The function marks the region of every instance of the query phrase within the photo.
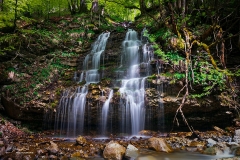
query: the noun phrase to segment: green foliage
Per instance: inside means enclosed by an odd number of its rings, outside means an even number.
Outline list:
[[[154,75],[148,76],[148,79],[156,79],[157,78],[156,74],[152,74]]]
[[[193,81],[193,84],[202,86],[203,88],[203,92],[199,94],[193,94],[192,97],[197,97],[199,98],[203,96],[209,95],[213,90],[213,89],[217,87],[219,91],[224,91],[222,90],[226,89],[226,79],[224,73],[217,70],[207,61],[198,61],[197,63],[196,61],[193,70],[193,75],[190,75],[190,80]]]
[[[177,80],[180,80],[185,78],[185,74],[183,73],[174,73],[173,78]]]
[[[62,52],[61,55],[63,57],[68,57],[77,56],[77,54],[73,52],[68,53],[70,52]]]
[[[117,26],[116,29],[117,32],[124,32],[125,30],[125,28],[121,26]]]

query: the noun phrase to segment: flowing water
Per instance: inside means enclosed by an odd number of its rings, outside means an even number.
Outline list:
[[[100,67],[100,61],[102,53],[105,51],[105,46],[106,48],[107,41],[110,35],[110,32],[106,32],[108,33],[102,33],[94,43],[92,48],[91,53],[86,56],[84,61],[83,64],[83,70],[84,70],[81,74],[79,80],[81,83],[83,80],[85,75],[85,79],[86,83],[96,83],[100,81],[100,75],[98,71]]]
[[[113,90],[110,90],[110,92],[108,98],[103,105],[102,110],[102,115],[101,113],[102,121],[102,125],[101,134],[104,135],[106,134],[107,122],[108,117],[108,113],[110,102],[111,98],[112,100],[113,94]]]
[[[84,78],[85,77],[86,84],[82,87],[78,87],[75,92],[76,93],[72,93],[68,90],[64,91],[63,95],[60,101],[55,118],[55,129],[56,131],[60,131],[60,135],[65,135],[69,137],[74,137],[80,134],[83,134],[84,130],[85,119],[86,103],[86,98],[88,91],[88,87],[89,83],[96,83],[100,81],[100,75],[98,71],[100,67],[100,60],[101,56],[105,49],[110,33],[109,32],[105,33],[102,33],[97,39],[94,43],[91,52],[86,56],[84,61],[83,64],[83,69],[84,71],[80,74],[79,79],[80,83]],[[75,72],[74,77],[75,81],[77,79],[77,75]]]
[[[68,90],[64,92],[59,105],[56,115],[55,126],[55,130],[61,130],[60,135],[66,135],[69,137],[74,137],[78,135],[83,133],[84,123],[84,118],[86,102],[86,96],[88,92],[88,90],[87,85],[86,85],[82,87],[78,87],[75,93],[72,93]]]
[[[138,134],[138,132],[144,129],[145,123],[145,85],[147,76],[149,76],[150,72],[150,62],[153,58],[153,54],[147,44],[143,45],[139,39],[136,31],[129,29],[126,35],[125,39],[122,44],[123,48],[123,51],[121,59],[121,64],[120,68],[126,68],[126,73],[125,78],[121,80],[122,84],[119,90],[121,97],[120,105],[119,109],[122,121],[121,122],[121,132],[125,133],[129,133],[133,135]]]
[[[155,111],[150,111],[146,112],[145,91],[147,83],[146,79],[151,73],[151,62],[154,58],[153,48],[148,44],[147,40],[144,36],[138,37],[138,33],[131,29],[129,29],[122,44],[122,51],[120,63],[117,73],[118,81],[122,82],[119,89],[120,99],[120,104],[118,107],[117,117],[113,117],[110,102],[113,96],[113,89],[110,89],[108,97],[104,103],[98,103],[96,107],[97,111],[96,118],[100,121],[96,123],[98,131],[103,137],[109,129],[115,127],[119,133],[123,133],[137,136],[138,132],[145,129],[146,117],[148,118],[149,123],[151,123],[152,113]],[[76,71],[74,75],[74,80],[78,82],[87,82],[84,86],[80,87],[73,93],[69,90],[64,91],[64,92],[57,110],[55,122],[55,129],[60,131],[60,135],[75,136],[79,134],[83,134],[86,126],[91,123],[91,109],[85,105],[89,102],[87,102],[88,86],[92,83],[98,83],[103,78],[101,73],[99,73],[101,59],[104,59],[104,53],[110,33],[102,33],[93,44],[91,52],[84,58],[82,71],[79,75]],[[164,116],[160,116],[160,126],[164,125]],[[163,114],[163,107],[162,103],[159,103],[160,114]],[[162,92],[162,87],[157,88],[160,96]],[[103,92],[101,92],[99,96],[103,96]]]

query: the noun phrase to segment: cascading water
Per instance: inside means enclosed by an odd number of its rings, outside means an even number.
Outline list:
[[[84,70],[79,77],[80,81],[83,81],[84,73],[85,71],[85,76],[86,84],[82,87],[78,87],[75,92],[76,93],[71,94],[70,90],[65,90],[60,101],[55,118],[55,129],[56,131],[60,131],[60,135],[75,136],[79,134],[83,134],[84,128],[85,118],[85,114],[86,98],[88,91],[88,84],[91,83],[95,83],[99,82],[100,78],[98,71],[100,67],[100,62],[101,54],[104,52],[108,38],[109,38],[110,34],[109,32],[105,33],[102,33],[98,38],[93,45],[91,52],[91,53],[86,56],[83,64],[83,68]],[[74,80],[78,79],[77,78],[77,74],[75,72],[74,76]],[[89,67],[89,64],[91,64],[91,67]]]
[[[165,125],[164,118],[164,104],[162,98],[164,93],[163,90],[163,85],[162,80],[160,76],[160,74],[162,71],[163,66],[159,60],[157,63],[158,78],[157,81],[157,89],[159,97],[158,110],[158,124],[160,131],[164,132],[164,127],[165,129],[164,123]]]
[[[101,118],[102,120],[102,125],[101,134],[104,135],[105,135],[106,130],[107,126],[108,113],[110,102],[111,98],[112,100],[113,94],[113,90],[110,90],[110,92],[108,98],[103,105],[102,110]]]
[[[96,83],[100,81],[100,75],[98,71],[100,67],[100,60],[101,56],[105,49],[107,41],[110,35],[110,32],[106,32],[108,33],[102,33],[94,43],[93,46],[91,53],[86,56],[84,61],[83,64],[83,70],[84,70],[81,74],[79,78],[79,81],[82,82],[84,78],[84,73],[85,75],[85,80],[87,84],[92,83]]]
[[[123,42],[123,51],[121,60],[121,64],[120,68],[127,68],[127,73],[126,78],[122,80],[122,84],[119,90],[121,95],[120,107],[119,108],[121,116],[122,121],[121,122],[121,132],[134,134],[132,135],[138,134],[139,131],[144,129],[145,121],[145,82],[146,78],[149,74],[150,66],[149,64],[153,56],[145,44],[141,49],[141,41],[139,41],[136,31],[129,29]],[[143,75],[144,77],[141,76],[141,70],[144,70]]]
[[[70,94],[70,91],[65,91],[63,94],[62,98],[61,98],[58,110],[56,114],[55,126],[55,130],[60,130],[60,135],[75,136],[83,133],[84,121],[84,117],[86,100],[86,96],[88,92],[88,89],[86,84],[85,86],[77,88],[76,93]]]
[[[117,71],[117,82],[116,84],[119,88],[119,82],[122,82],[119,89],[120,99],[118,108],[110,103],[113,96],[113,89],[109,89],[107,98],[103,104],[99,101],[93,105],[93,101],[87,99],[87,94],[92,95],[93,97],[93,92],[88,91],[88,88],[96,91],[94,96],[104,98],[104,91],[99,84],[99,86],[89,85],[92,83],[98,83],[102,77],[102,73],[99,72],[101,56],[105,49],[107,41],[111,33],[105,33],[101,34],[92,46],[92,51],[85,58],[83,64],[83,70],[81,74],[75,73],[73,80],[83,82],[85,79],[86,83],[84,86],[80,87],[73,93],[69,90],[64,91],[63,95],[56,113],[55,128],[56,130],[60,130],[60,135],[75,136],[85,133],[87,128],[85,128],[88,124],[90,131],[92,126],[96,126],[95,130],[102,135],[105,136],[107,131],[114,129],[120,133],[124,133],[134,135],[139,134],[137,133],[145,128],[145,123],[150,125],[156,109],[151,109],[151,106],[146,109],[145,98],[146,80],[149,75],[151,75],[151,63],[154,59],[153,49],[150,44],[148,44],[146,37],[141,37],[141,41],[139,40],[137,32],[131,29],[129,29],[122,44],[121,64]],[[159,108],[156,112],[163,112],[163,108],[162,103],[159,103]],[[157,90],[161,96],[162,91],[162,86],[159,85]],[[158,125],[162,125],[163,120],[161,115]],[[95,120],[91,117],[95,115]]]

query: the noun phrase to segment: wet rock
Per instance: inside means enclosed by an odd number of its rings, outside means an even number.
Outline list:
[[[143,130],[138,133],[141,135],[150,136],[156,134],[158,132],[147,130]]]
[[[240,156],[240,147],[238,147],[234,150],[236,151],[234,152],[236,156]]]
[[[190,152],[195,152],[199,149],[195,146],[190,146],[185,148],[187,149],[186,150]]]
[[[130,159],[136,159],[138,157],[139,153],[138,149],[134,146],[130,144],[127,146],[127,149],[125,155],[126,157],[130,157]]]
[[[206,148],[203,152],[203,154],[212,155],[216,155],[217,151],[216,147],[208,147],[210,148]]]
[[[16,152],[15,157],[16,160],[20,160],[23,159],[23,154],[20,152]]]
[[[46,154],[44,153],[46,152],[41,149],[38,149],[40,150],[37,150],[37,154],[40,155]]]
[[[208,146],[212,147],[213,145],[217,144],[217,142],[210,138],[208,140],[207,138]]]
[[[0,141],[0,147],[4,146],[4,142],[2,141]]]
[[[5,153],[6,151],[4,146],[0,147],[0,157],[4,155],[5,155]]]
[[[50,140],[50,145],[51,143],[50,147],[47,148],[47,149],[49,153],[49,154],[53,154],[54,155],[58,153],[59,151],[58,145],[55,143],[51,141]]]
[[[235,133],[234,138],[233,138],[236,143],[240,143],[240,129],[236,129],[238,130],[235,130]]]
[[[172,151],[172,148],[167,143],[164,139],[160,138],[156,138],[154,137],[149,139],[148,140],[149,148],[153,149],[160,152],[166,152],[168,153]]]
[[[80,157],[81,156],[80,152],[75,152],[70,156],[73,157]]]
[[[25,155],[24,157],[23,155],[23,160],[31,160],[32,159],[30,155]]]
[[[87,144],[87,140],[82,136],[79,136],[76,140],[76,142],[78,145],[85,146]]]
[[[205,142],[197,141],[192,141],[189,146],[189,147],[193,147],[188,149],[191,149],[188,151],[193,150],[191,151],[195,150],[196,147],[198,151],[202,151],[206,144]]]
[[[117,142],[113,141],[112,141],[108,143],[105,148],[103,152],[103,155],[105,159],[111,159],[118,160],[122,160],[122,158],[124,154],[126,151],[125,147],[124,147]]]
[[[57,160],[58,159],[57,156],[53,155],[50,155],[49,158],[51,160]]]
[[[6,152],[12,152],[14,147],[13,148],[13,144],[9,144],[6,149]]]

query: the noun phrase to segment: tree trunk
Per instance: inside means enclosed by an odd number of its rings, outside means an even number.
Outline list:
[[[80,12],[83,13],[87,12],[87,6],[85,0],[81,0],[80,3]]]
[[[185,19],[186,3],[186,0],[182,0],[181,7],[182,13],[181,11],[182,17],[183,22],[184,21],[183,26],[186,26],[186,21],[183,19]]]
[[[146,7],[144,1],[145,0],[139,0],[140,9],[141,13],[144,13],[146,9]]]
[[[181,4],[182,6],[181,0],[176,0],[178,1],[177,4],[179,10],[181,10]]]
[[[5,0],[0,0],[0,11],[3,11],[3,1]]]
[[[14,29],[16,29],[16,27],[17,15],[18,1],[19,0],[15,0],[15,11],[14,24]]]

